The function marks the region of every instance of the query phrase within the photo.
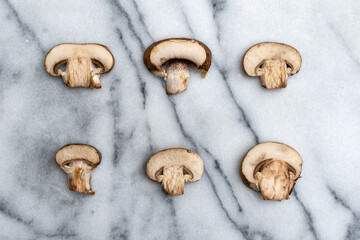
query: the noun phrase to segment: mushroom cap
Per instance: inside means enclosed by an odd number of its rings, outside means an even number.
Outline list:
[[[150,45],[145,51],[143,59],[144,63],[148,69],[150,71],[157,76],[166,76],[165,72],[162,68],[169,60],[176,59],[181,59],[190,61],[195,64],[198,71],[201,71],[203,77],[205,77],[208,70],[209,70],[211,63],[211,51],[206,45],[199,41],[193,39],[183,38],[171,38],[156,42]]]
[[[257,76],[256,69],[262,64],[264,60],[271,59],[278,59],[285,60],[287,64],[291,67],[290,75],[296,74],[300,69],[302,61],[301,56],[298,51],[294,48],[288,45],[280,43],[272,42],[263,42],[253,46],[248,50],[244,56],[243,61],[243,67],[247,75],[252,77]]]
[[[240,174],[244,183],[251,188],[254,188],[249,184],[256,184],[258,181],[254,178],[255,174],[255,170],[260,162],[270,159],[276,159],[281,160],[287,163],[291,168],[295,175],[295,180],[300,176],[302,168],[302,158],[296,150],[285,144],[276,142],[265,142],[257,145],[248,151],[244,157],[241,164],[240,169]]]
[[[63,43],[65,44],[60,44],[52,48],[47,54],[45,60],[45,68],[47,72],[53,76],[58,76],[57,69],[58,67],[67,62],[67,59],[80,57],[87,58],[91,58],[92,62],[98,65],[102,68],[102,73],[108,72],[113,68],[114,64],[114,58],[112,54],[107,47],[99,44],[83,44],[67,43]]]
[[[187,182],[194,182],[200,180],[202,176],[204,171],[204,167],[203,162],[200,156],[195,152],[187,149],[181,148],[171,148],[160,151],[156,153],[149,159],[147,163],[146,170],[148,177],[152,180],[158,182],[157,176],[160,170],[161,171],[163,167],[168,166],[183,166],[186,172],[192,176],[186,179]]]
[[[70,144],[62,147],[56,154],[55,159],[58,165],[61,166],[65,163],[66,163],[73,160],[84,160],[91,164],[94,169],[101,161],[101,153],[94,147],[89,145],[83,144]]]

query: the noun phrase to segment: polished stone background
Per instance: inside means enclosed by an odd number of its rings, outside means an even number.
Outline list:
[[[360,2],[355,0],[254,1],[246,0],[149,1],[145,0],[83,1],[33,1],[0,0],[0,181],[0,239],[302,239],[360,239],[359,163],[360,149],[360,93],[360,32]],[[303,172],[289,200],[280,202],[263,201],[261,195],[245,187],[239,176],[240,161],[246,152],[257,143],[270,140],[283,142],[295,148],[304,158]],[[163,81],[149,73],[142,62],[143,52],[152,42],[171,37],[188,37],[203,41],[213,52],[213,63],[206,78],[202,80],[198,72],[192,71],[187,92],[172,96],[166,96]],[[50,76],[44,69],[44,56],[53,46],[64,42],[104,44],[110,48],[116,59],[115,67],[110,73],[102,76],[102,89],[68,89],[61,79]],[[249,47],[263,41],[283,42],[297,48],[302,56],[303,64],[299,74],[289,77],[287,89],[267,90],[261,87],[259,79],[246,77],[241,66],[242,57]],[[164,194],[160,185],[148,179],[145,172],[146,161],[154,153],[168,147],[184,147],[197,151],[204,160],[205,173],[200,182],[185,185],[184,196],[171,197]],[[90,196],[68,191],[66,175],[55,163],[54,154],[65,144],[78,142],[94,145],[103,153],[103,161],[93,173],[92,186],[97,195]]]

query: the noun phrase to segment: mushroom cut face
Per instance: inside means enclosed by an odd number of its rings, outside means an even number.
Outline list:
[[[92,195],[96,194],[91,188],[91,171],[95,168],[100,164],[101,160],[101,153],[95,148],[89,145],[81,144],[71,144],[63,147],[57,152],[55,158],[56,162],[64,171],[68,176],[69,189],[74,191]]]
[[[166,90],[167,94],[176,94],[185,91],[187,88],[187,84],[190,77],[189,70],[189,65],[195,65],[196,70],[200,71],[203,78],[205,77],[211,65],[211,50],[203,43],[194,39],[180,38],[173,38],[171,39],[167,39],[156,42],[149,46],[146,50],[143,57],[144,63],[150,72],[157,76],[164,77],[166,85]]]
[[[243,159],[240,168],[240,175],[245,185],[256,191],[260,191],[264,200],[279,200],[277,201],[288,199],[296,181],[300,176],[302,169],[302,159],[297,151],[285,144],[274,142],[264,142],[250,149]]]
[[[257,76],[260,77],[262,86],[268,89],[285,88],[287,85],[287,80],[288,74],[292,75],[297,73],[300,69],[302,62],[301,56],[298,51],[294,48],[288,45],[279,43],[271,42],[263,42],[265,43],[260,43],[253,46],[247,51],[243,59],[243,66],[244,70],[248,76],[255,77]]]
[[[99,44],[77,44],[67,43],[65,44],[61,44],[56,46],[49,51],[45,59],[45,68],[48,73],[53,76],[62,76],[64,82],[71,88],[76,87],[97,88],[101,88],[100,75],[108,72],[114,67],[114,57],[107,47]],[[63,65],[66,64],[66,70],[64,71],[59,68]]]
[[[146,170],[148,176],[151,180],[162,183],[165,192],[169,195],[182,195],[184,192],[184,182],[192,182],[199,181],[203,175],[204,169],[203,161],[199,155],[193,151],[187,149],[179,148],[171,148],[169,149],[163,150],[155,154],[149,159],[147,163]]]

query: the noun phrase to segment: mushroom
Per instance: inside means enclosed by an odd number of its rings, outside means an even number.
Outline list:
[[[256,191],[261,191],[264,200],[281,200],[288,199],[296,181],[300,176],[302,168],[302,160],[298,152],[289,146],[282,143],[272,142],[265,142],[255,146],[250,150],[248,152],[243,159],[240,168],[240,175],[245,185]]]
[[[69,188],[70,190],[87,194],[93,195],[96,193],[91,190],[91,171],[99,165],[101,161],[101,153],[95,148],[89,145],[81,144],[71,144],[63,146],[56,154],[55,159],[57,164],[67,173],[68,177]]]
[[[263,42],[265,43],[260,43],[253,46],[247,51],[243,59],[243,66],[245,71],[247,75],[253,77],[260,76],[262,86],[268,89],[285,88],[287,84],[287,75],[290,74],[292,75],[298,73],[300,69],[302,61],[301,57],[298,51],[294,48],[288,45],[272,42]]]
[[[205,78],[211,64],[211,51],[206,45],[199,41],[193,39],[181,38],[170,38],[172,39],[167,39],[156,42],[149,46],[146,50],[143,57],[144,63],[148,69],[150,71],[157,76],[164,77],[166,84],[166,90],[167,94],[176,94],[185,91],[187,88],[187,84],[190,76],[189,71],[189,64],[193,64],[196,66],[196,70],[200,71],[202,78]],[[163,69],[164,66],[166,70]]]
[[[151,157],[147,163],[146,170],[148,177],[152,180],[158,182],[162,182],[163,190],[169,195],[182,195],[184,192],[184,182],[192,182],[199,181],[203,174],[204,170],[203,162],[201,158],[198,154],[193,151],[187,149],[179,148],[171,148],[158,152]]]
[[[61,75],[67,86],[71,88],[76,87],[97,88],[101,88],[100,75],[101,74],[109,72],[113,67],[114,63],[114,57],[107,47],[99,44],[82,44],[64,43],[56,46],[49,51],[45,59],[45,70],[51,75],[55,77]],[[66,71],[64,72],[57,68],[66,63]]]

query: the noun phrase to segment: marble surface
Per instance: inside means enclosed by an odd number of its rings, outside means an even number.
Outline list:
[[[360,44],[360,2],[355,0],[254,1],[250,0],[206,0],[162,1],[158,0],[108,1],[33,1],[0,0],[0,147],[0,239],[328,239],[360,239],[359,160],[360,151],[359,96]],[[257,143],[270,140],[283,142],[295,148],[302,156],[304,162],[302,175],[288,201],[262,201],[261,195],[245,187],[239,176],[240,161],[246,152]],[[203,41],[213,52],[213,63],[206,78],[202,80],[198,72],[192,71],[187,92],[172,96],[166,96],[163,81],[149,73],[142,61],[143,52],[152,42],[171,37],[188,37]],[[54,46],[63,42],[98,43],[107,45],[116,58],[115,68],[108,74],[102,76],[102,89],[96,90],[67,88],[60,78],[51,77],[44,69],[44,56]],[[242,56],[251,45],[265,41],[273,41],[286,43],[298,49],[302,56],[303,64],[299,74],[289,77],[287,89],[266,91],[260,85],[259,79],[247,77],[241,67]],[[195,151],[204,159],[205,173],[200,182],[185,185],[185,195],[176,197],[165,196],[160,184],[148,180],[144,165],[153,153],[169,147],[185,147]],[[54,156],[57,150],[67,143],[80,143],[94,144],[102,153],[103,161],[93,173],[92,186],[96,193],[93,197],[68,190],[66,175],[55,163]]]

